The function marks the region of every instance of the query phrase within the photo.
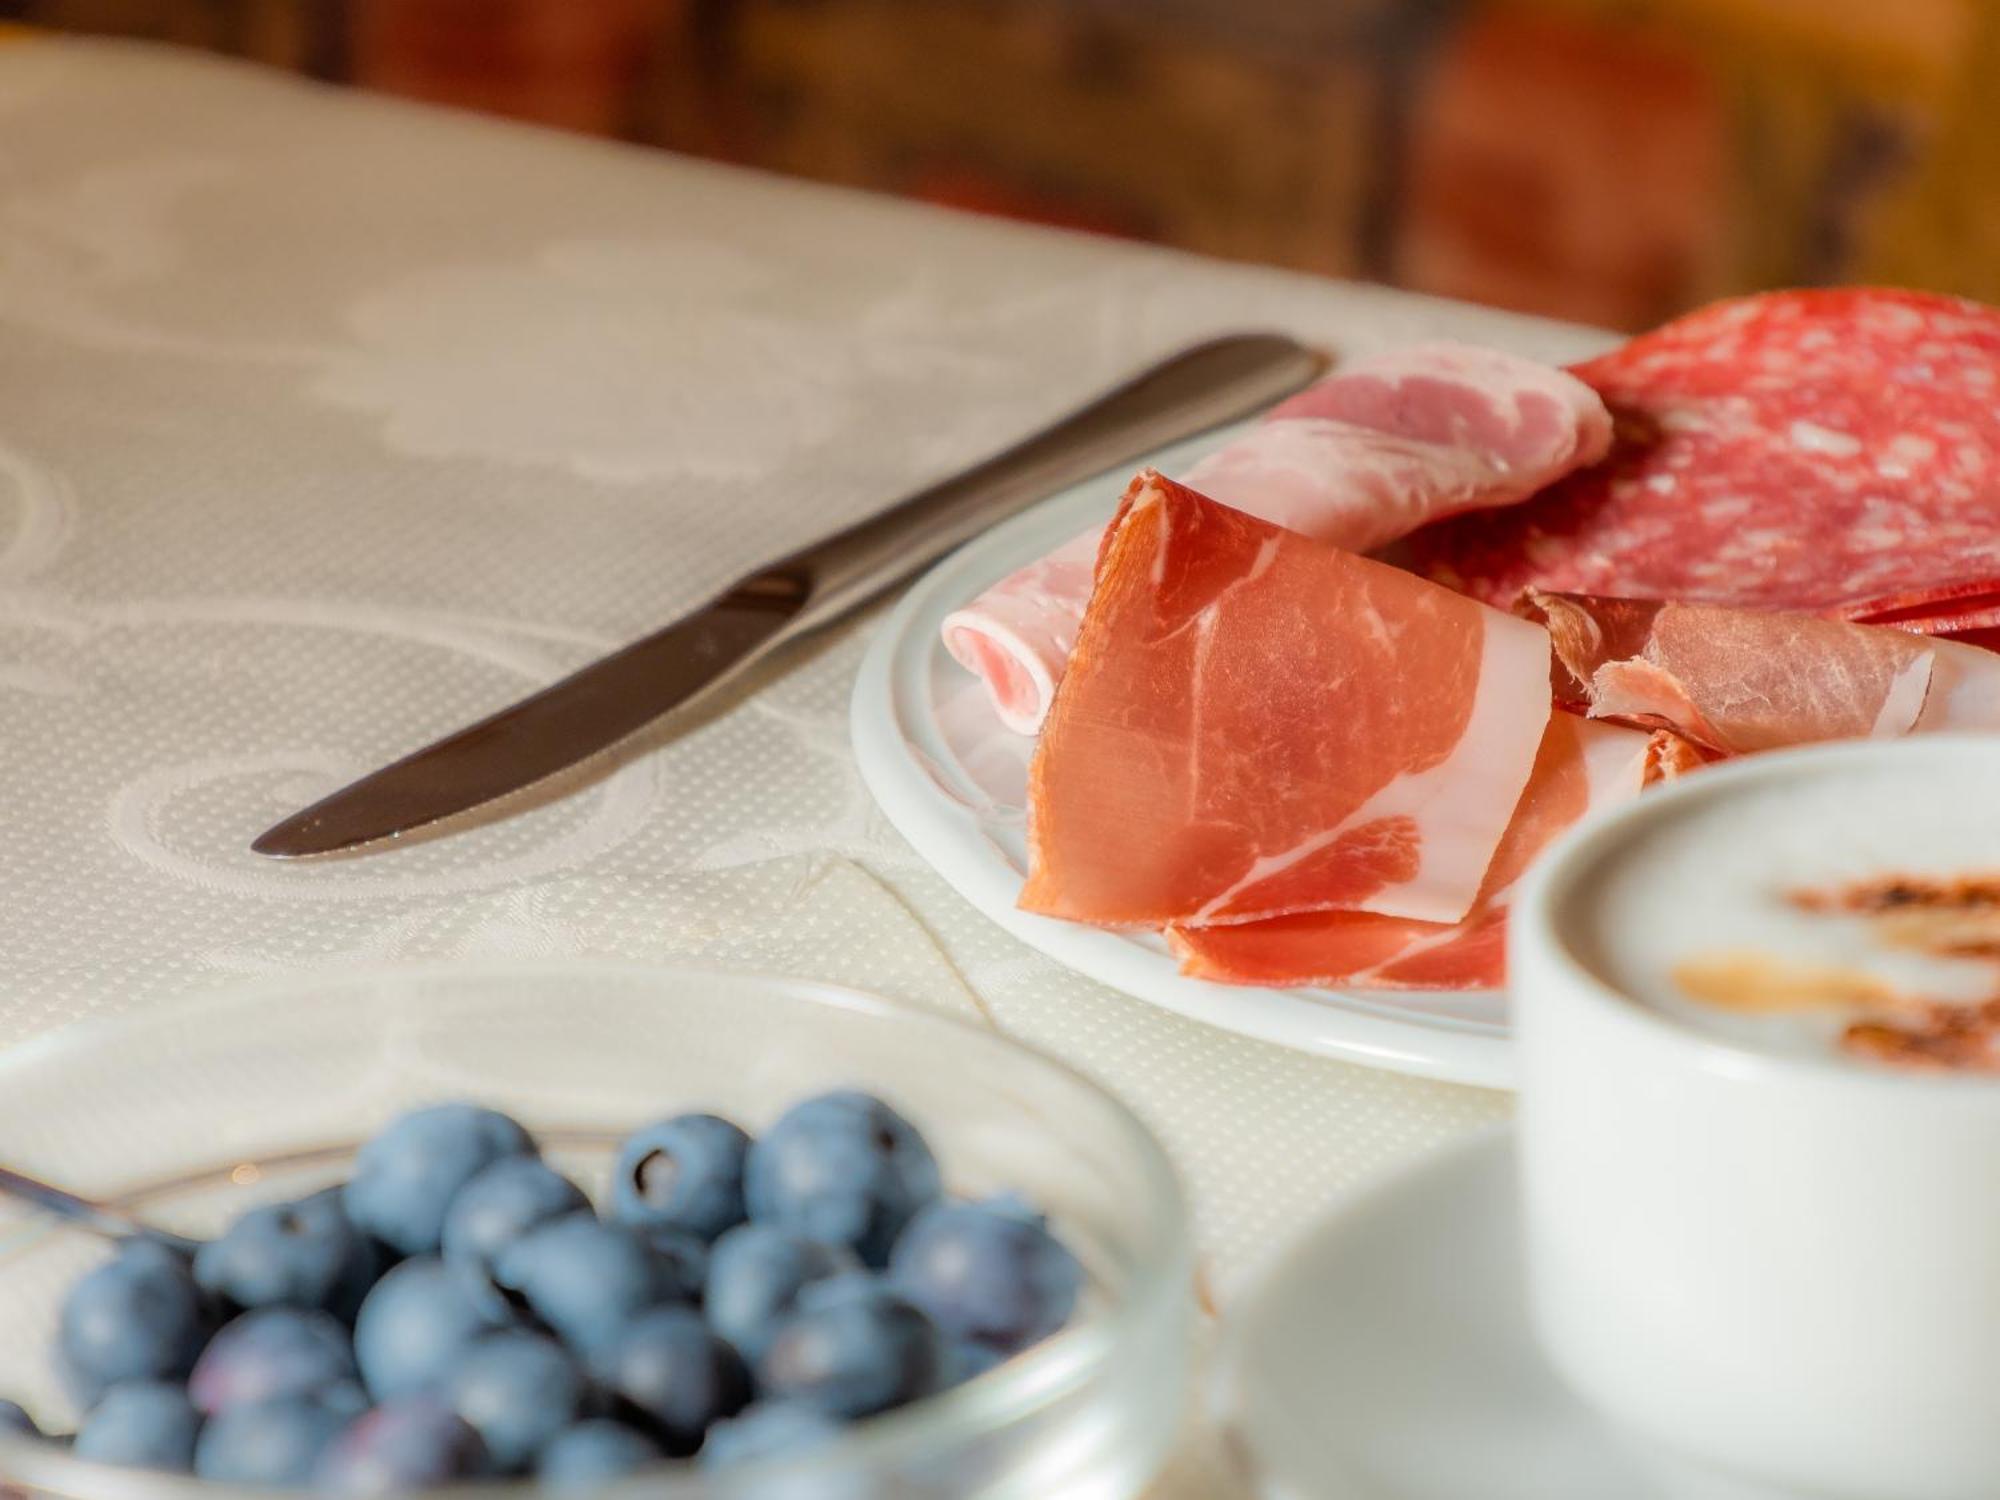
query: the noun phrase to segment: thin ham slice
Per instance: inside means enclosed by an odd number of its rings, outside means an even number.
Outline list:
[[[986,590],[969,606],[948,615],[943,625],[943,640],[956,661],[982,679],[992,706],[1006,728],[1029,736],[1039,731],[1073,648],[1091,590],[1095,564],[1105,532],[1095,527]]]
[[[1562,371],[1498,351],[1448,343],[1426,343],[1358,361],[1275,407],[1256,428],[1195,466],[1185,482],[1206,495],[1265,520],[1354,551],[1372,551],[1433,520],[1478,508],[1512,504],[1608,452],[1612,420],[1594,391]],[[1003,724],[1021,734],[1038,732],[1075,642],[1103,532],[1097,527],[998,583],[943,622],[944,643],[956,659],[984,680]]]
[[[1526,606],[1549,626],[1556,655],[1555,694],[1598,718],[1664,728],[1716,754],[1739,754],[1822,740],[1891,736],[1945,729],[2000,730],[2000,656],[1975,646],[1808,615],[1759,612],[1718,606],[1530,591]]]
[[[1105,926],[1232,923],[1330,907],[1452,923],[1466,915],[1528,777],[1548,714],[1548,643],[1543,629],[1417,578],[1249,516],[1147,470],[1134,480],[1108,535],[1074,658],[1029,770],[1030,873],[1019,902],[1025,910]]]
[[[1183,481],[1209,498],[1358,553],[1375,550],[1443,516],[1519,502],[1573,469],[1596,462],[1609,451],[1613,427],[1608,410],[1594,392],[1567,372],[1495,350],[1448,343],[1426,343],[1361,360],[1274,407],[1257,427],[1194,466]]]
[[[1319,985],[1392,989],[1470,990],[1500,987],[1505,977],[1505,917],[1511,888],[1545,846],[1587,811],[1635,797],[1655,770],[1654,738],[1638,730],[1591,722],[1561,711],[1550,714],[1531,773],[1467,916],[1458,923],[1425,922],[1357,912],[1310,912],[1241,925],[1168,928],[1169,942],[1188,975],[1230,983],[1272,986]]]

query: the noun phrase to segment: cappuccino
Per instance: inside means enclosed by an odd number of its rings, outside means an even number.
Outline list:
[[[1773,753],[1698,772],[1578,826],[1528,873],[1511,914],[1510,989],[1519,1040],[1521,1191],[1533,1326],[1557,1373],[1660,1463],[1660,1493],[1773,1500],[1991,1500],[2000,1495],[2000,1276],[2000,1088],[1990,1084],[2000,1019],[2000,737],[1922,736]]]
[[[1627,998],[1735,1043],[1790,1053],[1912,1065],[2000,1070],[2000,788],[1914,778],[1890,764],[1806,763],[1789,779],[1748,781],[1693,805],[1606,854],[1577,890],[1565,933],[1579,959]]]

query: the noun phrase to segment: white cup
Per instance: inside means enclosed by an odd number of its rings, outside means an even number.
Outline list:
[[[1538,865],[1518,897],[1509,934],[1518,1043],[1524,1223],[1534,1321],[1549,1358],[1586,1401],[1663,1455],[1684,1494],[1874,1500],[1996,1500],[2000,1495],[2000,1078],[1900,1070],[1814,1050],[1791,1055],[1704,1030],[1631,998],[1609,982],[1592,898],[1682,831],[1745,824],[1756,836],[1735,853],[1744,866],[1807,863],[1792,879],[1853,873],[1855,851],[1991,848],[1987,869],[2000,871],[2000,739],[1938,738],[1824,747],[1751,759],[1702,772],[1576,829]],[[1749,811],[1776,798],[1801,816],[1776,837]]]

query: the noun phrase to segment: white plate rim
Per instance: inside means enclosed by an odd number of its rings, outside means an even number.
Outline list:
[[[1291,1433],[1271,1428],[1266,1407],[1258,1398],[1268,1384],[1259,1372],[1271,1322],[1284,1319],[1292,1299],[1302,1295],[1327,1246],[1402,1210],[1411,1198],[1429,1196],[1437,1182],[1513,1169],[1515,1136],[1512,1122],[1487,1125],[1432,1150],[1366,1175],[1339,1192],[1319,1213],[1281,1242],[1252,1269],[1227,1304],[1202,1395],[1205,1413],[1224,1435],[1225,1447],[1240,1482],[1265,1500],[1337,1499],[1321,1487],[1330,1475],[1299,1471],[1294,1464],[1273,1461],[1271,1449],[1284,1446]],[[1339,1500],[1357,1500],[1343,1481]]]
[[[940,646],[936,626],[943,616],[1030,555],[1070,518],[1074,531],[1122,485],[1115,471],[1073,487],[1008,520],[943,560],[909,587],[877,627],[857,674],[850,705],[850,732],[860,774],[885,815],[922,858],[981,913],[1048,958],[1143,1002],[1230,1032],[1313,1054],[1419,1077],[1500,1089],[1513,1088],[1513,1052],[1506,1026],[1396,1011],[1394,1001],[1328,991],[1227,986],[1181,975],[1171,960],[1119,934],[1043,917],[1016,908],[1020,878],[988,841],[968,807],[940,786],[907,726],[923,718],[921,688]],[[1220,433],[1157,455],[1160,467],[1175,468],[1177,456],[1217,443]]]

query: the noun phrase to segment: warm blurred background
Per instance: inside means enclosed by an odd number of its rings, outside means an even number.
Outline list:
[[[2000,5],[1991,0],[0,0],[0,16],[52,27],[160,38],[247,56],[331,80],[949,204],[1624,327],[1641,326],[1712,295],[1762,286],[1867,279],[2000,296]]]

